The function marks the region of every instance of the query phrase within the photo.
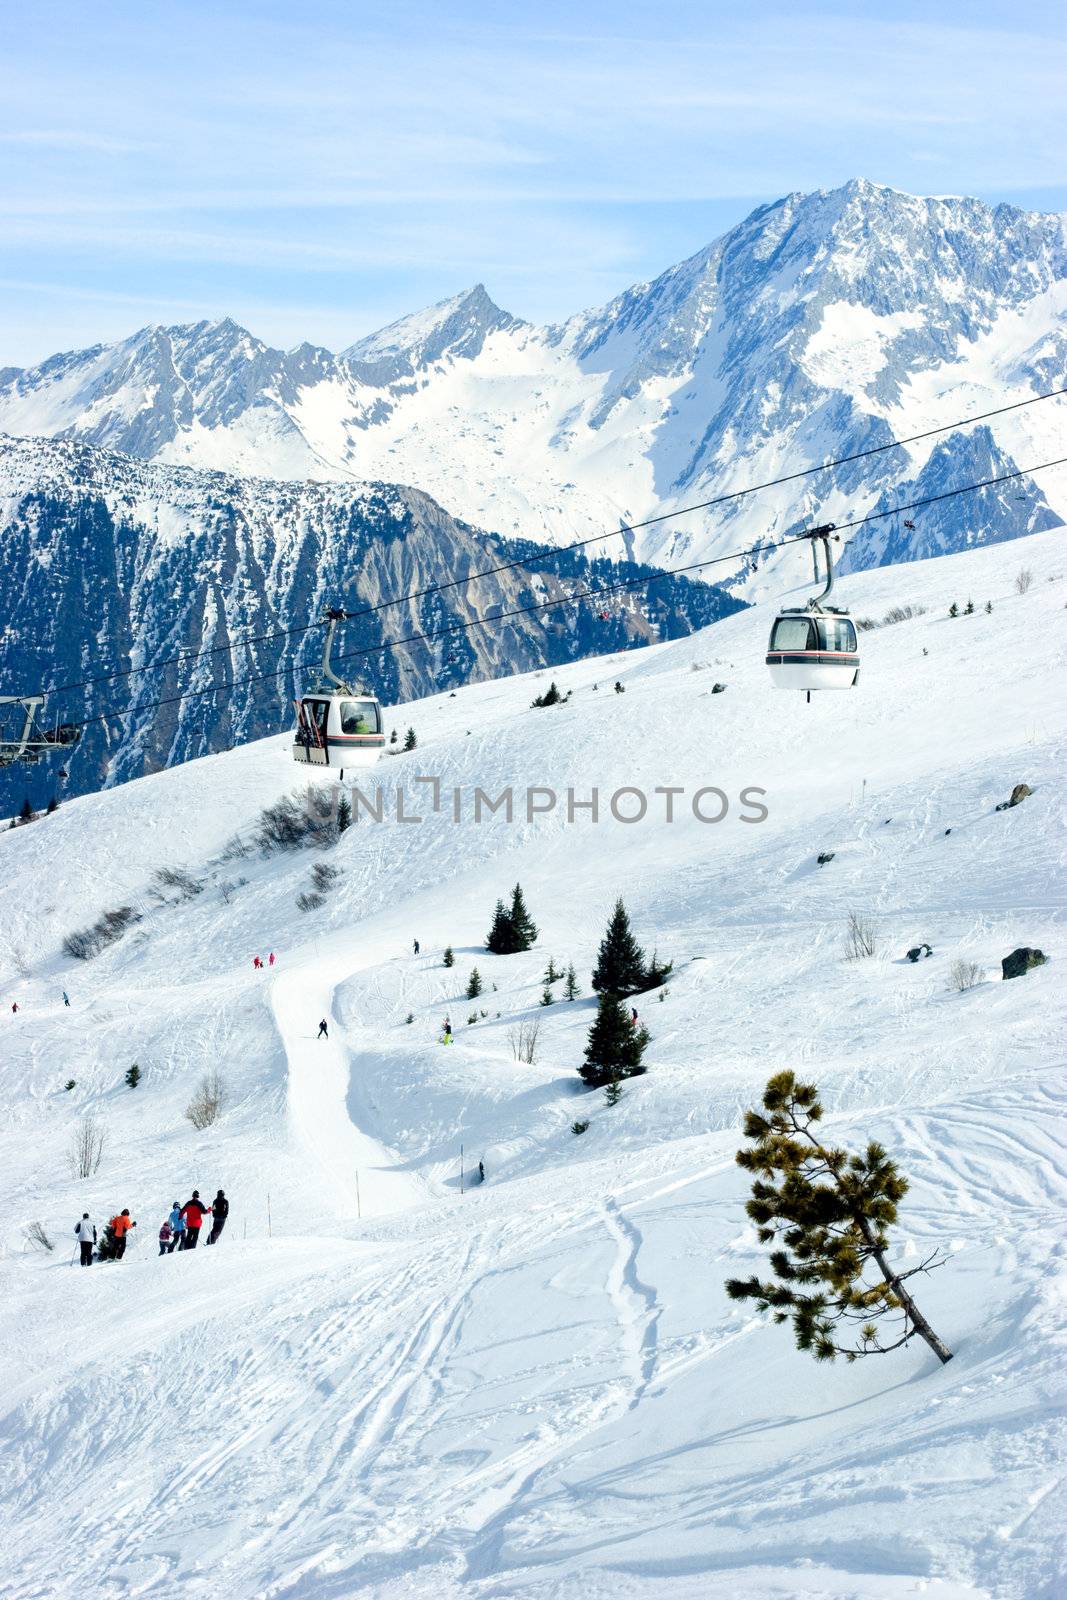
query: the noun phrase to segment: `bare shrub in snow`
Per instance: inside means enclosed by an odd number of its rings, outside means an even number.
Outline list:
[[[1019,571],[1014,580],[1017,593],[1021,595],[1025,594],[1029,590],[1033,583],[1034,579],[1033,573],[1031,569],[1024,568]]]
[[[984,978],[984,969],[972,961],[960,959],[954,962],[950,970],[950,988],[960,992],[966,991],[980,984]]]
[[[28,1246],[35,1250],[46,1252],[52,1252],[55,1244],[48,1234],[43,1224],[39,1221],[34,1221],[25,1228],[25,1236]]]
[[[882,626],[889,626],[919,617],[926,614],[927,608],[921,605],[912,604],[894,605],[888,610],[882,620]]]
[[[149,892],[160,904],[179,903],[193,899],[203,891],[204,884],[185,869],[165,867],[156,870],[152,876]]]
[[[197,1130],[201,1131],[215,1123],[225,1108],[228,1096],[225,1084],[219,1072],[215,1069],[203,1075],[192,1099],[186,1109],[185,1116]]]
[[[538,1057],[541,1028],[540,1021],[527,1021],[517,1024],[509,1029],[507,1035],[514,1059],[527,1064],[535,1064]]]
[[[325,896],[319,893],[308,891],[304,891],[297,896],[296,903],[301,912],[308,912],[322,906],[325,902]]]
[[[323,862],[316,862],[312,869],[312,875],[315,891],[321,895],[327,894],[334,886],[336,881],[341,875],[340,870]]]
[[[106,1131],[92,1112],[85,1115],[73,1133],[68,1152],[68,1162],[72,1176],[81,1179],[95,1175],[100,1168],[106,1145]]]
[[[96,956],[108,945],[118,940],[132,926],[141,920],[141,913],[129,906],[123,906],[104,913],[91,928],[72,932],[65,937],[62,946],[66,954],[76,959],[86,960]]]
[[[850,961],[874,957],[878,948],[878,935],[876,925],[868,915],[853,910],[848,912],[845,937],[845,958]]]
[[[242,859],[251,853],[251,846],[243,839],[239,833],[234,833],[227,842],[223,849],[219,858],[224,863]]]
[[[337,835],[336,805],[328,794],[310,789],[292,796],[286,796],[261,811],[256,828],[256,841],[264,854],[313,847],[324,847],[335,842]]]

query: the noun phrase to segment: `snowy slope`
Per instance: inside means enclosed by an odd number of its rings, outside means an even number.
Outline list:
[[[837,190],[787,195],[665,273],[555,327],[533,327],[496,307],[481,284],[369,336],[337,356],[309,345],[275,351],[229,320],[141,330],[117,345],[61,354],[0,384],[0,430],[65,436],[160,460],[272,477],[367,478],[416,484],[458,515],[498,533],[562,542],[611,530],[1067,384],[1067,258],[1063,218],[960,198],[919,198],[858,179]],[[637,531],[632,552],[663,564],[734,551],[813,519],[841,521],[912,498],[911,484],[932,495],[971,480],[968,435],[948,434],[948,456],[931,458],[935,440],[861,462],[824,478],[786,484],[771,495]],[[1067,515],[1067,470],[1024,483],[1024,501],[998,494],[969,514],[969,542],[1038,531]],[[983,449],[1001,472],[1058,458],[1064,403],[1039,405],[997,420]],[[915,536],[867,550],[865,565],[951,551],[958,526],[936,518]],[[764,566],[737,574],[747,594],[763,599],[778,578]]]
[[[3,837],[2,1043],[9,1117],[0,1138],[0,1327],[16,1353],[2,1406],[0,1588],[19,1600],[138,1595],[574,1600],[788,1596],[1026,1600],[1057,1593],[1063,1438],[1057,1424],[1065,1187],[1062,963],[1064,546],[1054,533],[848,580],[852,610],[880,618],[892,603],[926,605],[926,615],[864,634],[861,686],[812,701],[772,691],[762,662],[767,613],[742,612],[684,641],[557,670],[567,705],[531,711],[537,675],[482,684],[402,708],[421,747],[384,765],[382,783],[403,786],[419,824],[359,822],[327,856],[343,873],[323,908],[298,912],[312,858],[221,854],[293,780],[282,740],[263,741],[70,803],[52,817]],[[819,1368],[721,1290],[759,1259],[734,1158],[741,1112],[783,1065],[819,1082],[836,1137],[883,1139],[910,1179],[896,1247],[908,1259],[940,1242],[953,1260],[921,1285],[923,1308],[957,1354],[943,1370],[922,1346],[852,1367]],[[577,1084],[595,945],[620,890],[645,943],[676,962],[665,998],[637,1001],[652,1034],[648,1071],[612,1110]],[[509,786],[648,791],[647,821],[451,820],[451,790]],[[216,1251],[158,1261],[153,1236],[168,1203],[196,1185],[232,1195],[230,1229]],[[141,1224],[125,1263],[82,1273],[62,1253],[83,1203],[100,1219],[127,1203]],[[480,948],[494,901],[520,878],[542,935],[527,957],[491,958]],[[64,933],[122,901],[145,906],[144,920],[106,955],[80,966],[57,953]],[[95,1180],[74,1183],[62,1160],[73,1125],[91,1107],[109,1127],[110,1149]],[[199,1073],[218,1064],[234,1099],[215,1128],[195,1135],[181,1115]],[[188,906],[157,908],[144,891],[159,864],[185,865],[209,884]],[[842,923],[853,906],[875,915],[884,944],[875,961],[841,960]],[[583,997],[538,1007],[547,956],[579,967]],[[531,1067],[512,1060],[507,1029],[531,1016],[543,1022],[542,1058]],[[1021,943],[1045,949],[1048,965],[1002,987],[999,958]],[[688,797],[715,784],[732,802],[719,825],[694,820]],[[22,1227],[39,1218],[60,1238],[54,1257],[21,1250]],[[946,980],[958,955],[978,961],[988,980],[961,995]],[[736,796],[750,784],[766,789],[767,821],[743,823]],[[487,984],[474,1025],[462,991],[475,961]],[[488,1183],[460,1194],[460,1144],[466,1171],[484,1158]],[[1015,811],[993,809],[1023,779],[1035,792]],[[670,825],[655,785],[687,790]],[[433,816],[421,774],[442,780],[443,810]],[[436,1043],[446,1009],[458,1030],[451,1050]],[[274,949],[274,973],[253,974],[250,956]],[[921,939],[936,953],[915,967],[901,957]],[[1012,580],[1024,560],[1036,581],[1020,596]],[[133,1092],[121,1080],[135,1059],[145,1075]]]

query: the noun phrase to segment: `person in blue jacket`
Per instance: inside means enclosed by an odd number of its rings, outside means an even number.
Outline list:
[[[167,1253],[173,1253],[174,1249],[184,1245],[185,1220],[182,1215],[179,1203],[175,1200],[168,1219],[171,1231],[171,1240]]]

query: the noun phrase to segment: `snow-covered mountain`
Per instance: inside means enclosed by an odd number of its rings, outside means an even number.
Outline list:
[[[1067,251],[1064,218],[958,198],[918,198],[858,180],[836,191],[792,195],[763,208],[691,259],[560,326],[533,327],[498,309],[481,285],[358,342],[337,356],[305,344],[287,353],[273,350],[230,321],[143,330],[118,344],[70,353],[0,379],[0,430],[73,437],[144,457],[270,477],[383,479],[417,485],[467,521],[503,534],[567,542],[1067,384]],[[1065,401],[1059,399],[998,418],[979,447],[963,431],[626,537],[633,553],[662,564],[723,553],[785,532],[812,518],[839,522],[913,497],[914,484],[936,494],[969,480],[972,451],[1004,472],[1062,455]],[[1067,470],[980,503],[967,500],[919,520],[914,540],[882,529],[855,560],[905,559],[1051,526],[1067,513]],[[771,591],[768,565],[744,566],[739,579],[754,598]]]
[[[856,614],[880,618],[902,601],[926,612],[864,634],[860,685],[812,700],[774,690],[763,665],[768,610],[741,611],[690,638],[561,668],[566,705],[530,709],[548,675],[495,680],[394,708],[390,720],[418,727],[419,751],[383,764],[386,792],[404,787],[418,826],[361,818],[330,850],[263,856],[251,843],[260,810],[290,790],[285,740],[263,740],[87,797],[0,839],[0,1045],[6,1077],[0,1136],[0,1334],[9,1357],[0,1396],[0,1592],[22,1600],[908,1600],[1051,1600],[1062,1592],[1064,1100],[1063,841],[1065,558],[1051,533],[928,562],[847,576],[841,592]],[[908,1179],[890,1261],[910,1269],[941,1245],[950,1261],[910,1285],[955,1358],[942,1368],[922,1343],[851,1365],[814,1363],[782,1329],[727,1298],[722,1281],[766,1267],[735,1160],[743,1112],[785,1066],[819,1085],[831,1141],[855,1150],[878,1138]],[[651,1035],[647,1070],[611,1108],[576,1077],[593,1011],[588,979],[607,915],[622,892],[642,945],[676,964],[667,989],[635,1000]],[[159,1259],[154,1237],[172,1199],[229,1193],[228,1230],[215,1248]],[[100,1224],[125,1205],[139,1222],[123,1263],[72,1268],[73,1224],[85,1209]],[[528,955],[492,957],[481,948],[496,899],[519,879],[541,934]],[[65,934],[124,904],[142,918],[93,962],[62,955]],[[197,1133],[183,1115],[202,1073],[216,1068],[230,1096],[220,1120]],[[67,1147],[88,1112],[108,1138],[96,1173],[70,1177]],[[844,920],[855,909],[875,922],[876,955],[844,960]],[[540,1005],[548,958],[577,967],[581,995]],[[472,817],[473,789],[516,791],[515,816]],[[1017,946],[1040,946],[1048,963],[1002,983],[1000,959]],[[731,802],[721,823],[697,821],[692,796],[715,784]],[[150,892],[159,867],[195,874],[200,893]],[[315,864],[337,869],[324,904],[299,910]],[[750,826],[736,800],[748,784],[766,789],[767,820]],[[538,1022],[535,1061],[514,1058],[513,1029]],[[597,787],[602,811],[567,819],[566,790],[587,801]],[[527,784],[559,798],[528,817],[520,801]],[[960,959],[985,976],[961,992],[950,975]],[[53,1254],[23,1246],[35,1221],[57,1245]],[[1013,810],[995,809],[1024,780],[1033,792]],[[477,1003],[464,998],[475,963],[485,983]],[[439,777],[441,809],[415,777]],[[450,1012],[457,1042],[437,1043]]]
[[[70,441],[0,439],[0,592],[7,598],[0,633],[0,681],[9,695],[53,688],[47,715],[58,722],[90,720],[79,744],[64,752],[65,785],[57,785],[58,759],[0,769],[0,815],[11,815],[27,796],[40,807],[55,793],[84,792],[291,726],[294,682],[321,655],[322,631],[299,632],[332,605],[356,610],[513,560],[522,563],[509,571],[394,606],[347,624],[337,643],[337,660],[380,643],[625,582],[648,568],[550,548],[485,534],[451,517],[425,493],[383,484],[269,481],[142,462]],[[355,665],[385,698],[398,697],[677,635],[736,609],[740,602],[706,584],[671,577],[601,601],[589,599],[356,660]],[[167,660],[164,670],[111,676]],[[257,680],[228,691],[231,679]]]

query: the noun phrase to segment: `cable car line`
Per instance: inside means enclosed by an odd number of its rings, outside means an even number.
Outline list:
[[[678,567],[660,570],[611,585],[454,623],[436,630],[420,632],[351,651],[335,659],[348,661],[380,654],[416,643],[428,643],[477,628],[486,628],[517,616],[533,614],[591,599],[597,599],[753,555],[762,555],[811,538],[807,532],[772,543],[764,543]],[[101,722],[117,721],[149,710],[262,682],[272,681],[306,669],[292,662],[276,670],[223,681],[200,690],[187,690],[175,695],[142,702],[125,709],[105,712],[65,725],[76,730]],[[842,530],[895,516],[898,511],[912,510],[1067,463],[1067,457],[1022,468],[837,525]]]
[[[587,547],[602,540],[637,531],[679,517],[715,507],[894,449],[980,422],[1049,399],[1067,395],[1067,387],[1027,397],[986,412],[945,424],[760,483],[738,489],[707,500],[603,531],[567,545],[546,548],[537,555],[522,557],[456,579],[448,580],[344,614],[346,620],[354,620],[524,566]],[[300,636],[325,625],[320,618],[310,623],[291,628],[275,629],[198,651],[186,651],[143,666],[116,670],[93,678],[52,686],[43,692],[49,696],[161,670],[170,666],[236,650],[269,641]]]

